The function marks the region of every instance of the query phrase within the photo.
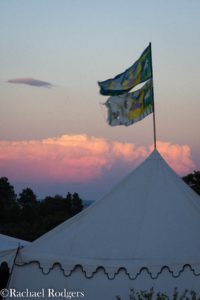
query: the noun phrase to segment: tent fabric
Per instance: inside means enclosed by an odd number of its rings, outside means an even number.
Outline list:
[[[132,280],[137,277],[144,268],[150,274],[152,278],[156,278],[165,267],[176,277],[180,275],[188,265],[195,275],[200,275],[200,241],[199,237],[200,219],[200,197],[185,184],[166,163],[157,150],[154,150],[149,157],[114,188],[102,199],[93,203],[90,207],[49,232],[20,251],[16,263],[22,265],[37,262],[44,273],[49,273],[55,264],[59,264],[65,276],[69,276],[76,266],[81,266],[87,277],[92,277],[98,268],[102,266],[111,280],[122,268]]]
[[[24,240],[19,239],[12,237],[6,235],[0,234],[0,251],[2,251],[10,249],[15,249],[19,247],[17,246],[24,246],[29,244],[29,242]]]
[[[4,261],[6,261],[10,267],[11,266],[12,266],[14,260],[18,247],[21,247],[29,244],[29,242],[19,239],[1,234],[0,235],[0,264]]]

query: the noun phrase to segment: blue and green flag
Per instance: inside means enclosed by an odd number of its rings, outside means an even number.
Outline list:
[[[151,49],[150,44],[144,51],[138,60],[129,68],[122,73],[118,75],[112,79],[109,79],[98,83],[100,87],[100,93],[103,95],[109,95],[111,96],[120,95],[124,94],[128,92],[134,87],[140,83],[141,83],[151,78],[152,78],[151,56]]]
[[[131,93],[128,93],[124,95],[113,96],[109,97],[105,104],[108,109],[108,121],[109,125],[113,126],[122,125],[128,126],[136,122],[141,120],[151,113],[153,112],[153,91],[152,80],[148,80],[143,87]]]

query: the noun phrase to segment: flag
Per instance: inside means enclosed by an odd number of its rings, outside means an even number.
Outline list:
[[[150,80],[145,83],[143,87],[131,93],[128,93],[124,95],[114,96],[109,97],[105,104],[108,109],[108,121],[109,125],[113,126],[122,125],[128,126],[136,122],[141,120],[151,113],[153,112],[153,91],[152,80]]]
[[[106,80],[101,82],[98,82],[100,89],[100,93],[103,95],[111,95],[111,96],[124,94],[131,90],[132,88],[138,84],[143,82],[151,78],[152,78],[151,56],[151,49],[150,44],[144,51],[138,60],[129,68],[122,73],[116,76],[115,78]]]

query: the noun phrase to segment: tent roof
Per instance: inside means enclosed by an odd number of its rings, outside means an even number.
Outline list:
[[[3,251],[12,249],[16,249],[20,246],[24,246],[28,244],[29,244],[29,242],[24,240],[19,239],[12,237],[6,235],[0,234],[0,251]]]
[[[44,272],[49,270],[54,263],[59,263],[65,271],[66,276],[76,265],[80,265],[89,277],[99,267],[103,267],[111,278],[120,268],[125,268],[130,277],[134,277],[142,268],[146,268],[154,275],[158,274],[163,266],[167,266],[176,274],[181,270],[185,264],[190,264],[195,270],[200,269],[200,241],[199,237],[200,219],[200,197],[187,186],[174,172],[167,164],[156,149],[146,160],[123,180],[106,196],[79,214],[60,225],[23,249],[18,259],[18,263],[25,263],[33,261],[38,261]]]
[[[12,267],[13,262],[17,251],[18,247],[24,246],[29,244],[29,242],[19,239],[11,237],[6,235],[0,234],[0,264],[4,261],[6,261],[9,265],[9,267]]]

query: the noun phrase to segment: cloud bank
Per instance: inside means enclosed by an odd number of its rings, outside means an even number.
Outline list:
[[[141,146],[137,147],[133,144],[107,140],[108,139],[94,137],[83,134],[78,135],[65,135],[58,137],[40,140],[20,141],[0,141],[0,176],[6,176],[17,182],[27,180],[37,182],[60,182],[83,183],[93,181],[99,178],[103,178],[105,173],[112,172],[116,166],[128,167],[132,169],[145,159],[152,150],[152,146],[147,147]],[[164,142],[158,141],[158,149],[169,164],[177,173],[181,175],[189,173],[195,169],[195,165],[191,158],[191,153],[189,145],[183,145],[173,144],[169,142]]]
[[[53,85],[51,83],[43,81],[37,79],[29,78],[18,78],[14,79],[11,79],[7,81],[8,83],[19,84],[24,84],[36,87],[40,87],[51,88]]]

